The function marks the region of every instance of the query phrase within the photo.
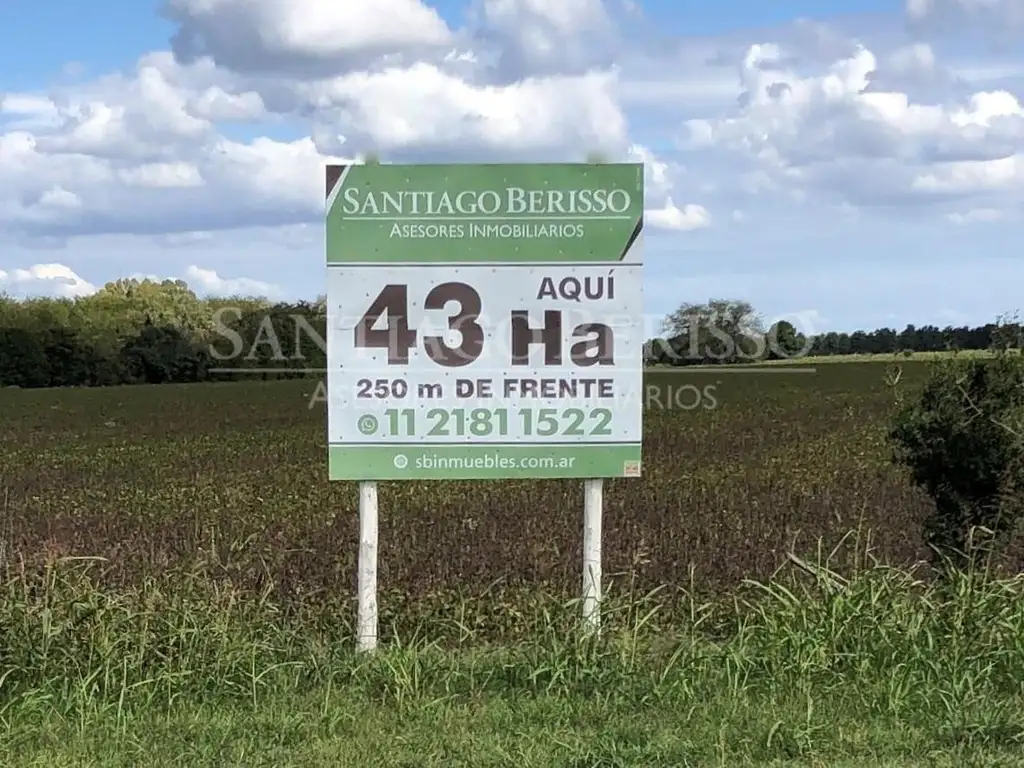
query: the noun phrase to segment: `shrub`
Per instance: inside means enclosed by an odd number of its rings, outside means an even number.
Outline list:
[[[1024,364],[1019,356],[999,353],[991,360],[961,358],[936,362],[921,394],[898,414],[888,436],[895,449],[894,461],[908,469],[913,481],[930,496],[935,508],[924,524],[926,540],[945,559],[962,563],[965,558],[977,559],[987,548],[968,546],[973,529],[982,528],[992,533],[992,544],[1004,543],[1012,534],[1022,508],[1020,495],[1024,465],[1024,431],[1021,427],[1024,410]]]

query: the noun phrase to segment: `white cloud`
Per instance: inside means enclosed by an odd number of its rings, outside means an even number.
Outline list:
[[[527,73],[550,72],[583,72],[594,67],[610,65],[618,30],[603,0],[483,0],[479,0],[474,9],[477,37],[491,43],[499,50],[500,63],[506,76],[521,76]]]
[[[83,154],[54,154],[43,151],[34,136],[16,133],[0,136],[0,221],[36,234],[68,235],[113,232],[143,232],[156,235],[175,232],[227,228],[252,224],[285,224],[315,218],[323,207],[323,166],[325,162],[346,162],[346,158],[320,154],[309,138],[284,143],[261,137],[245,143],[214,137],[207,143],[182,151],[180,160],[131,163],[117,158]],[[52,213],[59,205],[60,215]]]
[[[38,94],[0,93],[0,128],[6,131],[29,131],[41,128],[52,127],[58,118],[58,112],[51,99]]]
[[[933,0],[906,0],[905,5],[907,15],[912,19],[924,19],[934,11],[934,5]]]
[[[232,71],[250,73],[289,73],[322,76],[355,70],[384,62],[408,65],[427,57],[442,57],[457,47],[471,48],[496,66],[502,78],[509,80],[545,73],[579,73],[611,63],[620,32],[604,0],[471,0],[467,9],[467,27],[453,30],[430,4],[421,0],[349,0],[343,3],[325,3],[318,0],[166,0],[163,14],[177,26],[172,48],[182,61],[195,61],[205,56]]]
[[[60,187],[53,187],[42,194],[39,199],[38,205],[45,209],[70,210],[80,208],[82,204],[81,198],[76,194]]]
[[[887,57],[887,68],[894,76],[924,79],[933,79],[939,75],[940,67],[933,48],[927,43],[918,42],[911,45],[898,48]]]
[[[321,2],[317,0],[167,0],[164,13],[180,26],[174,38],[174,51],[186,60],[209,56],[220,65],[239,71],[263,72],[294,68],[338,68],[368,55],[401,52],[409,48],[450,45],[452,33],[436,11],[418,0],[348,0],[344,2]]]
[[[262,98],[258,93],[251,91],[239,93],[229,93],[219,86],[211,86],[190,99],[187,108],[190,113],[210,121],[224,122],[228,121],[243,122],[250,122],[266,116],[267,111]]]
[[[463,158],[472,152],[496,155],[563,153],[575,148],[578,155],[626,143],[626,120],[614,97],[615,75],[607,73],[529,78],[505,86],[477,85],[450,74],[434,64],[419,63],[407,68],[391,67],[380,71],[355,73],[338,78],[299,84],[296,89],[302,101],[316,108],[323,137],[343,133],[350,142],[388,152],[459,152]],[[320,146],[323,151],[340,151],[342,145],[329,143]]]
[[[680,231],[689,231],[710,226],[711,222],[711,216],[707,209],[700,205],[691,204],[680,207],[673,203],[672,197],[668,197],[663,207],[646,211],[645,218],[656,228]]]
[[[739,71],[745,88],[742,106],[731,116],[688,121],[689,146],[731,150],[750,158],[774,185],[823,190],[859,205],[890,204],[896,199],[939,192],[958,196],[986,190],[1021,191],[1018,153],[1024,151],[1024,110],[1018,97],[1007,91],[977,92],[965,100],[936,103],[915,103],[906,93],[872,89],[872,78],[879,70],[878,58],[862,46],[849,58],[838,60],[818,75],[802,76],[787,63],[786,53],[774,44],[751,45]],[[899,52],[891,59],[903,67],[934,67],[930,50],[919,47]]]
[[[155,241],[163,247],[172,248],[186,247],[208,242],[212,240],[214,236],[212,232],[192,231],[190,232],[170,233],[156,236]]]
[[[1001,23],[1019,23],[1024,21],[1024,4],[1019,0],[906,0],[905,9],[908,17],[913,21],[921,21],[944,15],[962,15],[968,18],[991,20]]]
[[[202,186],[203,182],[202,176],[193,164],[181,162],[175,163],[152,163],[121,170],[119,176],[124,183],[130,186],[161,188],[171,188],[178,187],[185,188]]]
[[[995,209],[985,208],[980,208],[976,209],[972,209],[964,213],[954,212],[948,216],[949,220],[955,224],[960,225],[966,225],[976,223],[984,223],[998,221],[1004,217],[1003,212]]]
[[[60,263],[35,264],[27,268],[17,268],[7,271],[0,269],[0,292],[7,292],[16,297],[39,295],[61,297],[78,297],[92,294],[97,290],[96,286],[83,279],[70,268]]]
[[[648,199],[660,199],[669,194],[674,186],[674,177],[683,171],[677,164],[666,162],[660,159],[648,148],[634,143],[629,149],[630,159],[634,162],[641,162],[645,164],[645,192]]]
[[[247,223],[289,223],[314,217],[322,206],[322,163],[345,159],[318,152],[309,138],[286,141],[259,138],[243,142],[225,138],[211,120],[214,113],[247,119],[254,117],[262,99],[244,86],[229,94],[234,84],[205,62],[182,68],[167,53],[142,56],[133,77],[119,75],[98,80],[70,92],[56,92],[48,98],[55,118],[49,126],[0,132],[0,224],[37,235],[68,235],[113,232],[145,232],[155,235],[177,232],[235,227]],[[35,100],[11,96],[4,101],[40,112],[46,112]],[[63,202],[60,216],[52,213],[56,202]]]
[[[950,42],[962,40],[976,34],[988,53],[1000,52],[1016,58],[1021,49],[1021,33],[1024,29],[1024,3],[1019,0],[905,0],[905,14],[910,32],[919,36],[945,40]]]
[[[81,155],[110,158],[132,158],[142,160],[172,159],[185,148],[209,139],[216,131],[210,121],[189,111],[189,94],[181,82],[175,82],[176,68],[165,54],[142,58],[133,79],[116,77],[97,84],[100,94],[71,97],[53,104],[60,118],[60,126],[52,132],[42,132],[36,142],[39,151],[50,154]]]
[[[916,176],[912,183],[913,189],[928,193],[998,192],[1012,188],[1019,189],[1024,187],[1024,153],[1013,156],[985,162],[961,162],[945,163],[938,166],[933,171]]]
[[[628,145],[626,119],[615,98],[615,73],[604,72],[529,78],[505,85],[477,84],[434,64],[423,62],[325,78],[246,79],[225,73],[205,60],[182,66],[165,52],[143,55],[133,76],[111,76],[48,97],[49,109],[35,96],[8,95],[4,103],[50,116],[50,125],[0,132],[0,222],[38,236],[128,232],[162,234],[257,225],[288,225],[316,220],[323,205],[322,168],[326,162],[346,162],[368,148],[401,159],[562,159],[595,151],[619,152]],[[312,121],[309,136],[288,141],[261,137],[243,141],[226,138],[216,120],[253,121],[271,107]],[[55,217],[50,196],[55,191],[79,204]]]
[[[686,172],[678,163],[668,162],[661,159],[645,146],[634,144],[629,147],[627,155],[632,162],[643,162],[645,169],[645,219],[656,229],[683,231],[698,229],[710,226],[712,219],[710,214],[704,206],[696,204],[688,204],[681,207],[673,202],[672,193],[676,186],[676,180]]]
[[[261,281],[248,278],[223,278],[215,270],[202,268],[197,266],[188,266],[184,279],[196,293],[220,296],[238,295],[271,297],[279,294],[280,290],[277,286]]]

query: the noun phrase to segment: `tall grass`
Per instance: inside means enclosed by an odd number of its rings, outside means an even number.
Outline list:
[[[600,637],[578,631],[579,606],[543,600],[500,606],[492,594],[467,598],[426,620],[412,633],[392,633],[387,648],[373,657],[357,656],[347,615],[290,615],[263,596],[238,594],[208,573],[173,573],[118,592],[97,588],[99,562],[56,558],[34,572],[14,568],[3,585],[0,608],[0,732],[15,744],[40,723],[54,721],[81,734],[100,721],[128,730],[137,717],[168,716],[184,707],[222,706],[253,713],[284,698],[322,698],[325,713],[334,694],[416,716],[426,711],[487,701],[551,702],[555,709],[586,701],[589,707],[690,716],[715,712],[729,743],[703,746],[793,757],[845,748],[835,723],[887,723],[934,747],[1008,747],[1024,742],[1024,577],[997,579],[982,571],[958,573],[942,583],[870,562],[846,579],[829,570],[826,557],[807,561],[791,555],[792,567],[767,583],[744,583],[729,602],[699,603],[690,595],[634,594],[627,579],[612,586]],[[500,644],[477,630],[495,610],[516,610],[530,631]]]

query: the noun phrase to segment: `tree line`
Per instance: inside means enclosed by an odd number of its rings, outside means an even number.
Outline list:
[[[71,299],[34,298],[22,301],[0,296],[0,386],[28,388],[135,384],[188,383],[258,377],[282,378],[308,375],[305,369],[326,369],[326,305],[323,297],[313,302],[279,303],[252,297],[201,298],[183,281],[131,280],[112,281],[90,296]]]
[[[310,302],[275,303],[254,297],[200,298],[184,281],[117,280],[89,296],[72,299],[41,298],[18,300],[0,295],[0,386],[28,388],[198,382],[251,378],[292,378],[321,373],[326,367],[326,304],[324,296]],[[704,304],[685,304],[666,318],[662,336],[649,340],[645,347],[646,363],[671,365],[729,363],[806,355],[833,355],[987,349],[1021,335],[1018,324],[1002,322],[975,327],[908,326],[900,331],[891,328],[807,336],[785,320],[765,328],[751,305],[742,301],[712,300]]]
[[[911,354],[917,352],[988,350],[995,348],[1021,348],[1022,326],[1014,320],[1000,319],[978,327],[962,326],[908,325],[901,330],[891,328],[806,334],[789,321],[781,320],[766,327],[750,302],[713,298],[705,304],[686,303],[666,318],[662,336],[648,340],[645,349],[646,363],[654,365],[705,365],[719,363],[736,363],[815,356],[829,356],[863,354]]]

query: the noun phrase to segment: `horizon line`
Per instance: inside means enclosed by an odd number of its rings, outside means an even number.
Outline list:
[[[649,367],[642,368],[641,373],[652,372],[679,373],[686,371],[701,373],[718,373],[741,374],[762,373],[783,374],[812,374],[818,371],[818,367],[812,367],[785,365],[759,366],[755,364],[741,364],[711,364],[673,367],[666,370]],[[227,373],[250,374],[273,373],[301,373],[308,374],[315,373],[326,374],[333,370],[344,373],[347,369],[305,368],[291,368],[287,367],[273,368],[224,368],[208,368],[207,373]],[[367,373],[380,369],[365,369]],[[504,372],[503,368],[498,372]]]

